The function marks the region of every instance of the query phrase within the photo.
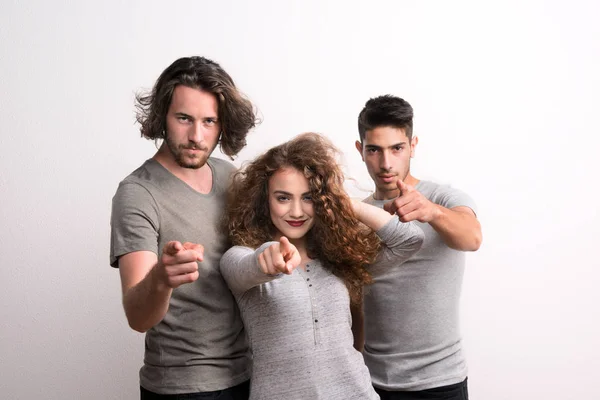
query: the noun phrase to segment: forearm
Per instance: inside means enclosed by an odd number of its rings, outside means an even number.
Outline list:
[[[384,245],[380,251],[373,267],[378,269],[392,267],[402,264],[420,250],[424,240],[424,232],[415,222],[403,223],[396,217],[376,232]]]
[[[430,221],[430,224],[442,238],[447,245],[455,250],[466,251],[475,251],[479,249],[482,240],[481,227],[479,222],[473,213],[468,210],[465,206],[463,210],[448,209],[442,206],[436,205],[436,217]]]
[[[354,211],[358,220],[368,227],[373,231],[377,231],[387,224],[391,219],[396,217],[386,211],[378,207],[356,200],[352,201]]]
[[[253,287],[282,277],[284,274],[272,275],[268,275],[262,272],[257,257],[261,253],[271,244],[276,242],[267,242],[258,249],[254,250],[247,247],[236,246],[227,251],[222,258],[220,264],[220,270],[225,280],[232,291],[239,294],[243,293]]]
[[[160,322],[166,314],[169,307],[169,303],[172,292],[172,289],[165,285],[158,282],[155,275],[153,267],[143,280],[134,286],[123,292],[123,304],[130,328],[140,332],[145,332]]]

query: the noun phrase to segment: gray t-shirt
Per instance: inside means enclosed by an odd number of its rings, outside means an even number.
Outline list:
[[[249,352],[239,312],[234,299],[219,271],[219,262],[227,246],[226,236],[220,227],[226,192],[234,166],[223,160],[209,157],[208,164],[212,170],[213,186],[209,194],[201,194],[172,174],[155,160],[150,159],[121,182],[113,199],[110,265],[118,268],[118,257],[134,251],[151,251],[159,256],[165,244],[170,241],[192,242],[204,245],[204,261],[199,263],[199,277],[197,281],[173,289],[168,311],[163,320],[146,333],[144,364],[140,371],[140,385],[146,389],[160,394],[172,394],[221,390],[239,384],[249,378]]]
[[[462,348],[459,326],[459,302],[465,263],[465,253],[449,248],[429,224],[416,222],[426,235],[422,248],[399,268],[390,268],[374,276],[374,282],[364,296],[365,338],[364,359],[370,370],[374,386],[386,390],[421,390],[453,384],[463,381],[467,374],[467,367]],[[476,211],[474,202],[468,195],[456,189],[427,181],[419,181],[415,188],[432,202],[447,208],[466,206]],[[386,201],[377,201],[371,196],[364,202],[381,207]]]
[[[250,399],[287,400],[352,400],[378,399],[362,356],[353,346],[352,323],[348,290],[342,280],[334,275],[316,259],[306,265],[306,271],[297,267],[291,275],[279,274],[274,276],[266,275],[261,271],[257,259],[258,255],[274,242],[267,242],[257,250],[239,246],[231,248],[221,259],[221,270],[239,305],[249,338],[253,356],[253,369]],[[377,259],[378,268],[395,265],[407,259],[419,249],[423,239],[423,233],[414,223],[405,224],[394,218],[377,232],[385,245]]]

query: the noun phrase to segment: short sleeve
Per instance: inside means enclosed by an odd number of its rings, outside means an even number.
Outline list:
[[[112,200],[111,225],[110,262],[111,267],[118,267],[118,257],[136,251],[150,251],[158,254],[158,235],[160,223],[158,207],[155,200],[148,190],[138,183],[132,182],[122,182]]]
[[[476,215],[477,213],[477,207],[474,200],[470,196],[464,192],[458,189],[447,186],[439,186],[434,192],[431,200],[435,203],[449,209],[460,206],[467,207],[471,208]]]

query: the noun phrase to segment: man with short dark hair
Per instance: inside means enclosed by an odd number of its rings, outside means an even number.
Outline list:
[[[469,196],[455,188],[415,178],[410,172],[410,159],[414,156],[418,138],[413,136],[413,110],[409,103],[398,97],[387,95],[370,99],[358,116],[359,141],[355,144],[376,186],[375,193],[364,201],[382,207],[391,213],[398,215],[403,222],[416,221],[426,234],[422,248],[403,265],[374,274],[374,283],[368,288],[364,297],[365,344],[363,354],[371,373],[372,381],[382,400],[406,400],[429,399],[468,400],[467,381],[467,368],[459,330],[459,300],[465,264],[465,251],[477,251],[481,242],[481,228],[475,213],[475,204]]]

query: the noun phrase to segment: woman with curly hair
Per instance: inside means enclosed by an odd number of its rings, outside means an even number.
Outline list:
[[[419,250],[424,234],[415,224],[401,222],[398,218],[376,207],[349,199],[343,187],[344,177],[337,160],[338,151],[326,138],[313,133],[306,133],[269,150],[234,175],[226,215],[231,240],[234,246],[221,259],[221,271],[239,306],[253,355],[253,367],[250,399],[362,399],[378,399],[361,353],[353,347],[351,304],[360,304],[363,285],[371,281],[369,269],[397,265]]]

